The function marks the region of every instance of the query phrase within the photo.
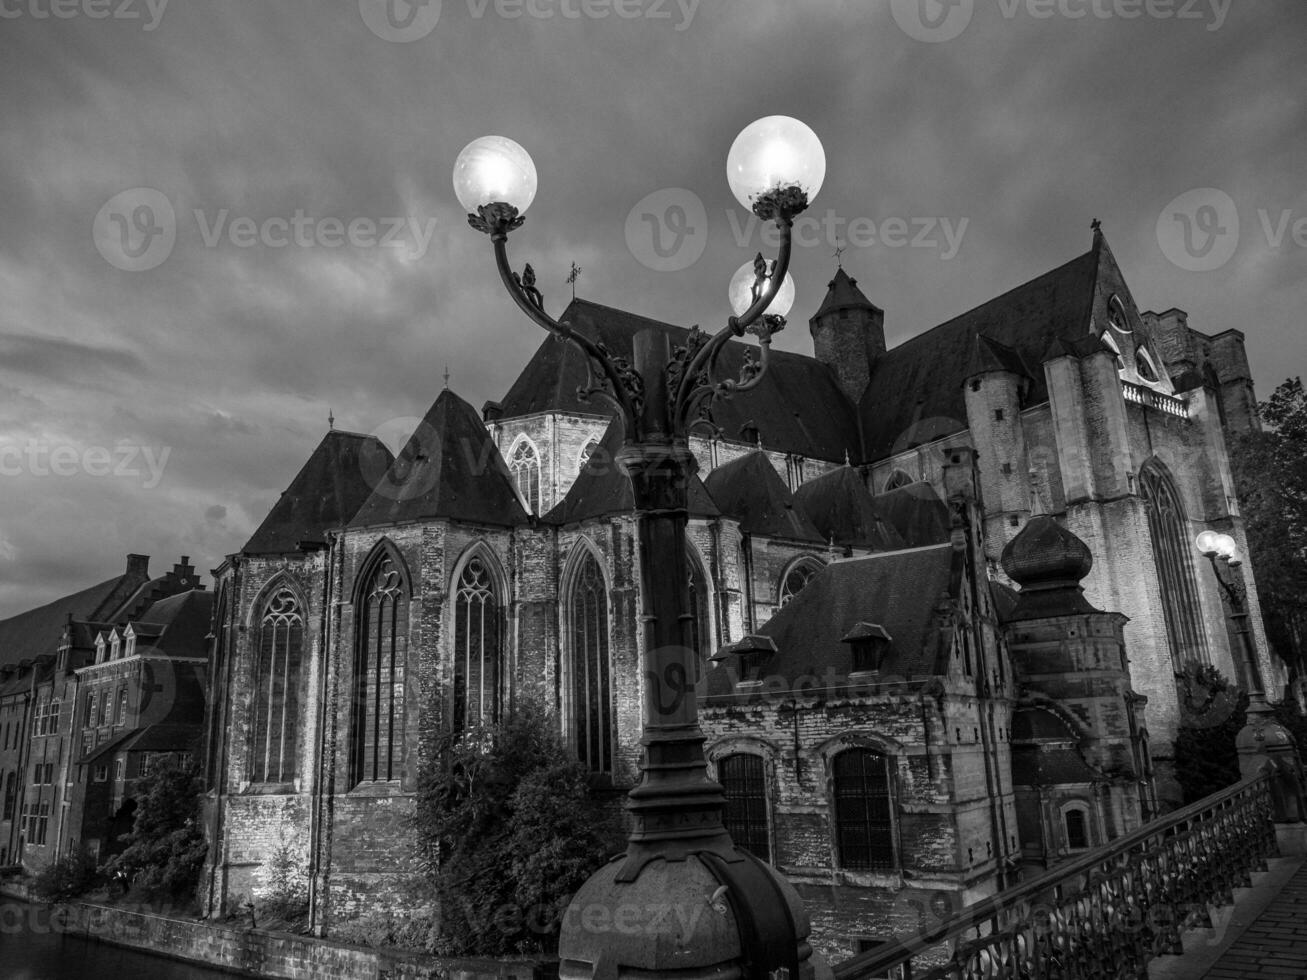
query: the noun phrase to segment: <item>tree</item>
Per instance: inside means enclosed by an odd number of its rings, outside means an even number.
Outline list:
[[[167,759],[155,763],[139,783],[139,802],[132,831],[122,838],[127,848],[109,862],[105,869],[111,874],[122,871],[137,889],[157,897],[181,898],[193,892],[198,882],[206,850],[200,811],[202,780],[195,763]]]
[[[1238,434],[1230,440],[1230,457],[1263,616],[1271,644],[1299,679],[1306,673],[1303,656],[1307,651],[1307,395],[1300,377],[1284,381],[1259,409],[1267,430]]]
[[[615,806],[603,800],[592,788],[590,774],[563,742],[555,718],[538,705],[527,702],[502,723],[458,735],[442,735],[433,760],[421,782],[416,828],[439,913],[429,948],[447,955],[480,955],[553,950],[557,942],[557,925],[571,895],[606,859],[623,848],[623,834]]]

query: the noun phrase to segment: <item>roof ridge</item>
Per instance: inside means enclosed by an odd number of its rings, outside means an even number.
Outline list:
[[[924,339],[934,332],[949,326],[959,320],[1033,285],[1043,279],[1052,277],[1094,254],[1095,250],[1091,249],[1060,265],[1033,277],[975,306],[969,308],[905,340],[888,351],[891,355],[905,349],[908,345]]]

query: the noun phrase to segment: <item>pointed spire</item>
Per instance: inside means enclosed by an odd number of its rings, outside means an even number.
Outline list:
[[[331,408],[329,406],[329,414],[328,418],[329,426],[329,431],[334,431],[334,426],[335,420],[334,415]]]
[[[446,363],[443,374],[444,386],[444,390],[449,390],[450,373],[448,364]]]

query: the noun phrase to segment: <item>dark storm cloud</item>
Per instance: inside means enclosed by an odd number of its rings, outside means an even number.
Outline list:
[[[664,5],[672,19],[505,18],[495,0],[446,0],[431,34],[409,43],[386,42],[367,28],[356,3],[283,2],[235,7],[173,1],[149,31],[143,21],[7,18],[0,27],[0,436],[32,449],[150,450],[160,470],[131,476],[5,476],[0,524],[0,615],[114,575],[129,551],[152,553],[157,567],[186,552],[205,570],[243,543],[326,431],[329,410],[340,428],[366,432],[424,414],[451,370],[453,388],[475,405],[501,396],[541,339],[497,286],[486,240],[468,229],[450,190],[449,171],[461,146],[490,131],[514,137],[534,154],[541,191],[513,245],[513,263],[534,263],[551,312],[566,304],[570,263],[582,266],[581,296],[675,322],[717,326],[726,314],[725,282],[761,246],[724,182],[725,156],[738,129],[760,115],[783,112],[805,119],[825,141],[829,176],[809,215],[843,222],[846,266],[886,313],[891,343],[921,331],[1085,251],[1092,217],[1100,217],[1142,308],[1184,307],[1198,329],[1243,328],[1262,394],[1303,366],[1304,248],[1267,242],[1258,215],[1305,217],[1303,75],[1298,50],[1307,14],[1300,4],[1238,4],[1220,23],[1094,15],[1114,5],[1063,0],[1052,18],[1017,0],[981,1],[963,33],[944,44],[913,40],[882,3],[740,0]],[[1239,207],[1240,245],[1230,262],[1211,274],[1177,269],[1160,250],[1154,228],[1164,207],[1184,190],[1210,186],[1226,191]],[[624,228],[633,205],[655,190],[692,190],[706,209],[706,248],[697,263],[677,273],[654,271],[629,250]],[[99,211],[115,194],[143,186],[164,195],[175,216],[175,243],[148,271],[126,272],[106,261],[91,230]],[[822,299],[836,241],[822,227],[793,261],[799,297],[781,347],[810,350],[803,321]],[[851,220],[936,222],[937,248],[848,243]],[[332,226],[403,221],[393,241],[332,244]],[[939,226],[965,229],[948,259]]]

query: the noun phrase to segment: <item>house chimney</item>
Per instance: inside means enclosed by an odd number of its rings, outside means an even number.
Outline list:
[[[132,554],[127,555],[126,575],[130,576],[137,577],[143,580],[149,580],[149,575],[148,568],[150,559],[148,555]]]

